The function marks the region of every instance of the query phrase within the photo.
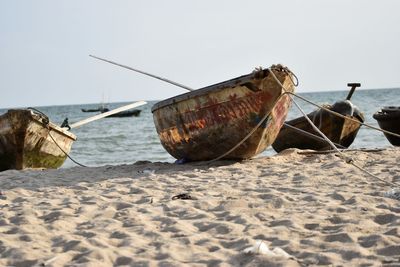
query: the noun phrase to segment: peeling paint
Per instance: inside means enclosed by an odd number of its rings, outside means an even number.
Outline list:
[[[217,84],[214,88],[210,87],[201,95],[202,89],[193,92],[193,96],[185,94],[185,98],[178,96],[174,99],[169,100],[169,104],[162,105],[157,103],[153,109],[153,116],[158,135],[164,148],[173,156],[178,159],[197,160],[207,160],[216,158],[228,151],[242,140],[266,114],[271,113],[260,128],[245,142],[224,158],[240,159],[249,158],[260,152],[272,143],[284,121],[291,103],[290,97],[284,96],[279,99],[283,89],[267,72],[265,76],[257,77],[250,75],[241,77],[240,82],[234,79],[226,82]],[[273,72],[289,91],[294,91],[288,72],[279,71]]]

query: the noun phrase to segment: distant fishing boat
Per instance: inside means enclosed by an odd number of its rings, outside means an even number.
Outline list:
[[[238,145],[240,145],[222,158],[226,159],[245,159],[250,158],[264,151],[275,139],[287,115],[291,102],[289,95],[283,95],[283,89],[273,76],[277,77],[281,84],[290,92],[294,92],[293,75],[287,68],[280,66],[271,66],[273,74],[267,69],[261,69],[249,74],[174,97],[157,103],[152,107],[153,117],[157,132],[164,148],[175,158],[191,161],[211,160],[223,155]],[[252,130],[256,130],[247,139],[245,138]],[[260,127],[255,127],[264,119]]]
[[[141,111],[142,110],[134,109],[132,110],[130,110],[124,111],[107,116],[105,117],[130,117],[134,116],[136,117],[140,115]],[[102,113],[107,112],[110,110],[107,108],[105,108],[102,112]]]
[[[82,108],[81,111],[84,112],[105,112],[105,110],[109,110],[110,109],[103,107],[105,106],[99,106],[101,107],[90,109],[86,109]]]
[[[69,154],[73,141],[76,141],[76,136],[70,132],[50,122],[46,116],[33,110],[25,109],[13,109],[0,116],[0,171],[11,169],[15,169],[19,170],[27,168],[58,168],[63,164],[67,156],[63,151]]]
[[[96,108],[91,108],[87,109],[83,108],[80,110],[83,112],[105,112],[109,110],[107,107],[107,104],[105,104],[104,97],[104,93],[103,91],[102,97],[102,101],[100,105]]]
[[[388,107],[384,107],[380,110],[373,114],[373,118],[377,121],[381,129],[398,134],[400,134],[400,107],[390,106]],[[400,138],[390,134],[384,133],[387,139],[392,145],[396,146],[400,146]]]
[[[348,86],[352,86],[351,90],[347,96],[346,100],[337,102],[332,105],[326,105],[325,107],[330,110],[338,113],[346,117],[346,119],[342,118],[322,109],[319,109],[307,115],[308,117],[326,137],[340,148],[348,148],[353,142],[359,130],[361,125],[359,122],[364,123],[364,116],[362,112],[349,101],[355,89],[361,85],[358,83],[349,83]],[[321,151],[331,149],[330,145],[315,131],[307,120],[302,116],[286,122],[280,131],[276,139],[272,145],[273,149],[278,152],[288,148],[309,149]]]

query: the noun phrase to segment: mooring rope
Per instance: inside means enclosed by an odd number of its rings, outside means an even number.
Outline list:
[[[272,75],[275,80],[281,87],[286,93],[288,93],[292,101],[303,115],[306,120],[308,121],[312,128],[322,136],[336,152],[338,152],[340,156],[339,157],[347,163],[352,165],[362,171],[366,173],[374,178],[387,184],[393,186],[399,186],[395,183],[391,182],[385,180],[370,172],[362,167],[357,165],[354,160],[353,158],[347,156],[336,147],[329,138],[326,137],[323,132],[319,130],[308,117],[307,115],[292,97],[292,95],[297,96],[297,95],[288,91],[287,90],[271,70]],[[327,110],[327,109],[323,107],[316,104],[309,100],[305,101],[308,102],[320,107],[322,109]],[[344,116],[343,116],[346,120],[348,118]],[[336,115],[336,112],[333,113]]]
[[[205,163],[211,163],[219,160],[223,158],[232,152],[236,149],[248,139],[265,121],[271,113],[275,106],[284,95],[288,94],[288,93],[281,85],[281,93],[277,99],[275,101],[270,111],[266,113],[256,126],[238,143],[233,147],[229,150],[216,158],[213,159],[208,161],[205,161]],[[287,68],[280,65],[275,66],[278,68],[282,68],[289,73],[289,76],[291,81],[294,86],[296,86],[299,84],[297,76],[296,76]],[[296,82],[294,82],[292,77],[290,77],[290,73],[291,75],[292,73],[296,80]],[[268,69],[268,71],[272,73],[272,68],[274,68],[274,66],[273,66]]]
[[[259,127],[263,124],[270,114],[277,103],[283,96],[287,94],[286,91],[279,96],[275,102],[271,111],[267,112],[255,127],[238,143],[228,151],[214,159],[204,162],[207,163],[211,163],[219,160],[226,156],[232,152],[247,140]]]
[[[48,135],[50,136],[53,141],[62,152],[72,161],[76,164],[82,167],[89,167],[85,165],[78,162],[72,158],[69,154],[70,153],[68,153],[62,149],[60,145],[59,145],[51,134],[51,129],[48,127],[47,126],[48,131]]]
[[[345,119],[355,122],[359,124],[378,131],[392,135],[400,138],[400,134],[399,134],[382,129],[376,127],[352,118],[348,117],[337,112],[336,112],[324,107],[323,105],[320,105],[309,100],[301,96],[291,92],[287,92],[287,93],[296,97],[308,103],[326,111],[332,114]]]

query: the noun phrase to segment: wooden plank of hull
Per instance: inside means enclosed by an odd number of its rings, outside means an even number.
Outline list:
[[[224,158],[229,159],[243,159],[250,158],[261,152],[272,143],[284,121],[291,102],[288,95],[284,96],[275,104],[282,92],[280,86],[265,69],[262,76],[252,75],[244,76],[219,84],[194,91],[156,104],[152,109],[154,121],[161,142],[165,149],[175,158],[194,161],[215,159],[230,150],[244,138],[260,121],[266,114],[271,112],[266,121],[240,146]],[[273,71],[285,87],[293,92],[294,88],[288,73],[281,71]]]
[[[0,171],[11,169],[40,168],[58,168],[64,163],[66,156],[54,142],[50,137],[49,132],[64,151],[69,154],[73,141],[77,139],[72,133],[68,132],[49,121],[47,129],[44,119],[40,115],[32,113],[30,110],[10,110],[5,114],[0,116]]]
[[[341,118],[323,110],[318,110],[307,115],[321,131],[333,142],[347,148],[351,145],[355,138],[361,125],[358,123],[347,119]],[[318,140],[309,136],[300,133],[284,125],[281,130],[272,146],[275,151],[279,152],[287,148],[310,149],[319,151],[323,150],[332,149],[326,141]],[[286,123],[290,125],[310,133],[317,136],[320,136],[311,126],[307,120],[303,117],[299,117]],[[343,115],[345,115],[349,118],[363,122],[364,120],[362,113],[355,113],[354,116],[346,115],[345,110],[337,109],[333,109],[330,105],[330,109]]]

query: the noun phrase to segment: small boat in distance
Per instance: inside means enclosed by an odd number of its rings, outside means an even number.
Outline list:
[[[103,105],[101,106],[100,106],[97,108],[90,109],[86,109],[82,108],[81,111],[84,112],[104,112],[109,111],[109,109]]]
[[[48,117],[41,113],[30,109],[13,109],[0,116],[0,171],[11,169],[15,169],[19,170],[27,168],[57,168],[61,166],[67,157],[65,153],[69,153],[73,142],[76,140],[76,136],[67,130],[56,125],[49,121]]]
[[[384,107],[380,110],[373,114],[373,118],[377,121],[381,129],[398,134],[400,134],[400,107],[398,106],[390,106],[388,107]],[[394,146],[400,146],[400,138],[396,136],[385,133],[384,134],[385,136],[390,143]]]
[[[253,73],[173,97],[156,103],[152,108],[154,123],[161,142],[166,151],[178,160],[197,161],[211,160],[221,157],[225,159],[248,159],[264,151],[275,139],[285,119],[291,103],[291,97],[283,94],[284,90],[275,79],[275,76],[287,91],[294,92],[293,73],[287,68],[280,65],[275,65],[270,68],[273,73],[268,69],[257,69]],[[226,156],[222,156],[231,150]]]
[[[346,99],[347,100],[337,102],[332,105],[325,105],[326,108],[347,117],[346,119],[342,118],[322,109],[319,109],[307,115],[308,117],[318,128],[331,141],[340,148],[348,148],[353,142],[360,128],[361,124],[355,121],[364,122],[364,115],[349,101],[355,89],[361,85],[358,83],[350,83],[347,85],[352,87]],[[288,148],[309,149],[320,151],[331,149],[330,145],[321,137],[319,133],[315,131],[307,120],[302,116],[286,122],[280,131],[272,146],[275,151],[279,152]]]
[[[128,110],[117,113],[107,116],[106,117],[106,118],[115,117],[130,117],[134,116],[136,117],[140,115],[141,111],[142,110],[134,109],[132,110]],[[105,109],[100,112],[103,113],[104,113],[109,111],[108,107],[107,109],[106,107]]]

